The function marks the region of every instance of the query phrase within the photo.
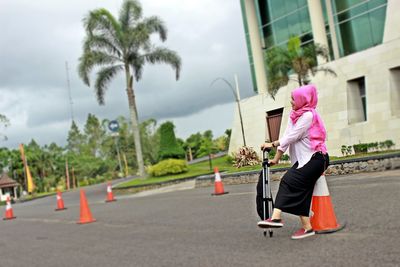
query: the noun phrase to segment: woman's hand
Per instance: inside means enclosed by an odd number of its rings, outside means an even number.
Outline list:
[[[261,145],[261,150],[263,150],[269,148],[273,148],[273,147],[272,143],[265,143]]]
[[[279,159],[274,159],[276,158],[273,159],[269,161],[270,165],[271,166],[275,165],[279,163]]]

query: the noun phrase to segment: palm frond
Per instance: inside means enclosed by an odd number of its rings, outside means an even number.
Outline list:
[[[119,58],[123,57],[122,56],[122,51],[117,47],[115,45],[110,39],[103,35],[87,35],[84,41],[83,50],[86,51],[91,51],[95,50],[103,52],[107,52],[112,54]]]
[[[99,66],[113,64],[117,61],[119,60],[109,55],[102,52],[96,51],[84,51],[83,55],[79,58],[78,72],[80,77],[84,82],[86,85],[90,86],[90,82],[89,75],[94,66]]]
[[[309,44],[303,47],[303,55],[308,58],[314,58],[315,60],[315,67],[317,64],[317,58],[318,56],[322,57],[325,61],[329,61],[329,53],[328,48],[319,44],[317,44],[311,43],[313,44]]]
[[[124,69],[123,65],[113,65],[115,66],[111,66],[103,68],[97,72],[97,77],[95,85],[95,91],[98,102],[100,105],[104,105],[104,95],[108,84],[111,80],[118,72],[119,71]]]
[[[317,68],[313,68],[314,73],[319,72],[323,72],[324,74],[328,74],[334,76],[332,77],[337,77],[337,76],[336,72],[332,69],[328,67],[315,67]]]
[[[116,42],[117,46],[122,47],[123,33],[121,29],[121,26],[111,13],[105,9],[99,9],[92,11],[83,19],[84,27],[88,35],[99,35],[104,37],[113,42]]]
[[[176,74],[176,80],[180,79],[179,78],[181,66],[181,59],[178,54],[174,51],[162,47],[158,47],[154,49],[153,49],[151,53],[145,54],[143,56],[146,62],[148,62],[152,64],[159,63],[166,63],[170,65],[175,70]]]
[[[144,68],[145,61],[144,57],[140,56],[136,53],[130,53],[128,57],[128,62],[132,68],[135,76],[136,81],[138,81],[141,79],[143,71],[143,66]]]
[[[119,21],[121,25],[123,31],[126,31],[128,28],[133,26],[133,23],[142,17],[142,7],[139,1],[133,0],[125,0],[122,5],[119,16]]]
[[[142,23],[148,34],[150,35],[154,33],[158,33],[160,38],[160,40],[164,42],[167,38],[167,29],[164,22],[158,17],[156,16],[153,16],[143,19]],[[140,24],[137,25],[140,26]]]

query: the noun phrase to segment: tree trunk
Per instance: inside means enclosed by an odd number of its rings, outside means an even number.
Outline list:
[[[132,126],[132,128],[134,139],[135,148],[137,160],[139,175],[143,177],[145,174],[143,158],[141,143],[140,137],[140,133],[138,120],[138,116],[136,106],[135,98],[132,84],[134,83],[130,81],[131,79],[131,74],[130,76],[129,65],[124,68],[126,69],[127,91],[129,107]]]
[[[189,147],[189,161],[192,161],[193,159],[192,151],[190,145]]]

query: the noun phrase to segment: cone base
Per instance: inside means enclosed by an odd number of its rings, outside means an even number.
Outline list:
[[[327,234],[337,232],[345,228],[346,224],[346,222],[342,223],[344,224],[338,226],[338,227],[331,229],[319,230],[315,230],[315,233],[318,234]]]
[[[56,211],[66,210],[68,208],[63,207],[65,208],[58,208],[54,210]]]
[[[86,224],[94,222],[96,222],[96,219],[93,219],[89,221],[78,221],[77,224]]]
[[[15,217],[12,217],[8,218],[3,218],[3,220],[11,220],[17,218]]]
[[[116,199],[113,199],[109,200],[105,200],[105,202],[113,202],[118,200]]]
[[[227,194],[230,192],[223,192],[221,193],[212,193],[211,195],[215,196]]]

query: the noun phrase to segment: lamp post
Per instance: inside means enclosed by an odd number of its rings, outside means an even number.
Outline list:
[[[216,82],[220,80],[227,84],[231,90],[235,98],[235,100],[237,103],[238,108],[239,116],[241,127],[243,142],[244,146],[246,146],[245,135],[244,131],[243,122],[240,105],[240,99],[239,88],[237,79],[237,75],[235,75],[236,93],[232,85],[225,79],[221,77],[219,77],[215,79],[211,82],[210,87]]]

